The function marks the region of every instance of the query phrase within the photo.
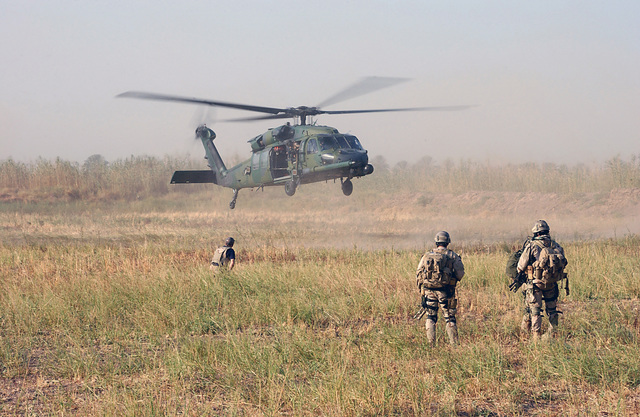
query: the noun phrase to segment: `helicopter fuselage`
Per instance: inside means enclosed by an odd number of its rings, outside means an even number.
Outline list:
[[[229,169],[226,168],[213,142],[216,133],[205,126],[200,126],[196,131],[196,136],[202,141],[211,172],[195,171],[176,171],[172,179],[172,183],[184,183],[207,182],[234,189],[235,193],[230,207],[235,207],[235,199],[239,189],[272,186],[284,186],[286,194],[293,195],[298,185],[341,178],[342,188],[345,195],[350,195],[352,191],[351,179],[371,174],[374,167],[368,163],[368,154],[355,136],[341,133],[334,127],[310,125],[292,125],[286,124],[270,130],[248,141],[251,146],[252,155],[249,159]]]

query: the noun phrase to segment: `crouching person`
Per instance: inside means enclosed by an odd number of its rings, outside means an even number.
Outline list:
[[[235,252],[233,248],[235,241],[233,237],[230,237],[226,239],[224,246],[217,248],[215,252],[211,263],[210,268],[215,274],[224,269],[231,271],[235,265]]]

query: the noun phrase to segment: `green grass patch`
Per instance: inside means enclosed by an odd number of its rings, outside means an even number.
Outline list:
[[[536,415],[560,409],[569,414],[583,414],[584,408],[627,415],[635,410],[640,374],[638,354],[638,246],[633,239],[567,244],[572,295],[561,298],[562,317],[559,337],[548,344],[533,344],[518,333],[522,297],[508,293],[503,272],[506,255],[503,246],[468,247],[464,258],[467,272],[458,290],[461,346],[449,347],[440,322],[436,346],[426,345],[423,324],[409,318],[419,308],[413,275],[421,252],[408,250],[261,249],[239,251],[238,269],[213,277],[207,267],[207,252],[195,247],[168,248],[152,240],[143,245],[98,244],[0,245],[0,272],[4,289],[0,296],[0,389],[5,399],[0,408],[4,412],[65,413],[127,415],[185,414],[262,415]],[[10,389],[15,383],[27,388],[18,395]],[[55,390],[47,381],[64,381]],[[619,265],[613,276],[610,264]]]

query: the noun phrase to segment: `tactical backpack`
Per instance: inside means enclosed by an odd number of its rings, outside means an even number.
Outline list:
[[[568,262],[562,252],[554,247],[543,247],[537,260],[532,265],[533,279],[538,280],[545,285],[555,283],[567,277],[564,269]]]
[[[527,244],[530,243],[531,239],[532,238],[528,237],[523,243],[521,248],[515,252],[511,253],[507,260],[505,272],[507,276],[513,280],[515,280],[518,276],[517,266],[520,258]]]
[[[446,253],[434,252],[426,252],[421,262],[421,266],[417,272],[418,288],[439,289],[449,285],[455,285],[458,281],[453,275],[453,267],[454,259]]]
[[[513,280],[518,277],[517,265],[519,261],[521,255],[524,250],[520,249],[518,251],[511,253],[507,261],[506,268],[505,272],[507,276]]]
[[[226,259],[226,253],[229,248],[230,250],[230,248],[226,246],[224,247],[217,248],[215,252],[212,260],[212,264],[216,264],[219,266],[223,266],[223,260]]]

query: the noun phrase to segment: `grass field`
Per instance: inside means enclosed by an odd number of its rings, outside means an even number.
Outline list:
[[[304,186],[290,199],[279,189],[241,193],[236,210],[228,211],[229,190],[141,192],[139,197],[69,194],[59,182],[50,186],[59,196],[25,187],[16,191],[6,184],[0,216],[0,414],[11,415],[436,415],[449,416],[638,415],[640,411],[640,239],[638,235],[639,187],[619,187],[605,191],[595,184],[571,193],[546,189],[521,191],[477,186],[435,190],[426,185],[411,191],[401,172],[356,181],[354,195],[346,199],[334,183]],[[561,326],[558,338],[548,343],[533,344],[519,333],[522,295],[508,292],[504,268],[508,254],[539,217],[547,219],[569,258],[570,296],[561,295]],[[449,347],[440,321],[436,347],[425,345],[424,323],[411,319],[420,302],[413,275],[422,252],[440,228],[452,232],[452,249],[462,254],[467,273],[458,289],[461,345]],[[230,273],[212,277],[207,265],[214,249],[228,234],[237,238],[238,267]],[[77,190],[86,189],[80,177]]]

